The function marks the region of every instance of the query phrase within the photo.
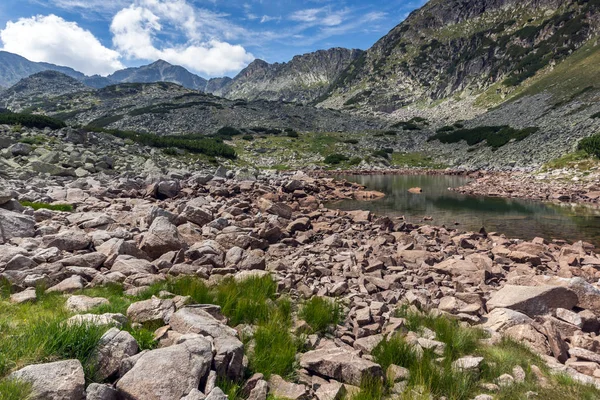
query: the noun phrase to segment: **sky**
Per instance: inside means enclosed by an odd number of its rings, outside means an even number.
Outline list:
[[[88,75],[98,74],[105,76],[119,69],[144,65],[160,59],[181,66],[205,78],[225,76],[234,76],[257,57],[271,63],[288,61],[295,55],[336,47],[367,49],[408,16],[411,11],[422,6],[428,0],[283,0],[279,1],[261,0],[0,0],[0,49],[17,54],[37,62],[42,61],[71,67]]]

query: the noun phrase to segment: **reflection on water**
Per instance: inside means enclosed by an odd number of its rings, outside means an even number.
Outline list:
[[[477,231],[484,226],[488,232],[495,231],[505,234],[509,237],[520,238],[529,240],[537,236],[547,239],[562,239],[570,241],[585,240],[600,247],[600,209],[580,205],[576,206],[568,204],[549,204],[524,200],[466,196],[449,191],[448,188],[462,186],[467,182],[467,178],[452,176],[426,176],[372,175],[370,176],[341,176],[337,177],[362,184],[370,189],[387,193],[385,198],[371,202],[363,202],[351,200],[332,203],[328,207],[346,210],[361,209],[370,210],[380,215],[403,216],[411,223],[423,223],[423,216],[429,216],[434,219],[429,224],[452,226],[458,221],[461,230]],[[410,194],[407,189],[420,186],[423,190],[422,194]]]

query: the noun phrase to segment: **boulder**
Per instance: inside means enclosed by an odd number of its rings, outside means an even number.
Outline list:
[[[112,328],[104,334],[100,340],[97,348],[96,365],[96,372],[99,379],[105,380],[116,376],[123,360],[138,353],[139,349],[138,344],[131,334],[125,331],[121,331],[116,328]]]
[[[77,275],[75,275],[62,281],[56,285],[49,288],[45,291],[48,293],[56,292],[69,293],[81,290],[84,288],[85,283],[82,277]]]
[[[156,259],[166,253],[183,249],[187,247],[186,243],[180,236],[175,225],[173,225],[166,217],[157,217],[150,227],[148,232],[145,234],[140,246],[140,249],[150,256],[152,259]]]
[[[313,373],[351,385],[360,386],[362,379],[368,377],[383,377],[383,372],[381,366],[375,363],[361,358],[356,354],[341,348],[330,348],[310,351],[301,355],[300,360],[300,366]]]
[[[87,387],[86,392],[86,400],[118,400],[118,393],[112,386],[105,384],[92,383]]]
[[[127,317],[133,322],[143,323],[150,322],[161,322],[168,323],[175,310],[175,305],[173,300],[169,299],[161,299],[153,296],[151,299],[132,303],[127,310]]]
[[[128,255],[140,259],[148,259],[148,255],[139,249],[133,242],[129,242],[122,239],[114,238],[103,243],[96,248],[97,252],[104,255],[106,258],[104,265],[110,268],[120,255]]]
[[[306,400],[310,399],[308,389],[305,385],[292,383],[285,381],[281,376],[273,374],[270,378],[269,381],[270,392],[274,397],[278,398],[294,400]]]
[[[18,293],[12,294],[10,297],[10,301],[11,303],[20,304],[28,302],[35,302],[37,299],[36,289],[34,288],[27,288],[27,289]]]
[[[69,311],[78,312],[86,312],[96,307],[103,305],[108,305],[109,301],[104,298],[93,298],[88,296],[82,295],[73,295],[68,298],[66,303],[66,307]]]
[[[525,314],[506,308],[496,308],[486,315],[484,324],[482,324],[482,328],[489,329],[499,332],[503,332],[511,327],[522,324],[532,324],[533,320]]]
[[[506,308],[522,312],[530,316],[544,315],[553,311],[558,308],[571,309],[578,303],[578,298],[575,292],[564,287],[556,286],[522,286],[506,285],[500,290],[492,295],[487,304],[488,310],[493,310],[497,308]]]
[[[235,381],[239,380],[243,377],[244,367],[243,368],[244,348],[243,343],[235,337],[231,336],[221,336],[215,338],[213,343],[215,351],[214,360],[214,369],[217,373],[218,377]]]
[[[133,366],[118,382],[116,386],[122,397],[128,400],[179,400],[200,386],[201,381],[209,371],[212,363],[212,347],[210,341],[201,337],[195,337],[178,344],[144,353]]]
[[[181,309],[174,313],[169,322],[172,329],[182,334],[186,334],[193,333],[208,336],[215,338],[231,336],[229,337],[234,337],[238,334],[235,329],[231,328],[218,320],[216,318],[200,307],[189,306]]]
[[[25,237],[33,237],[35,234],[35,228],[36,222],[33,217],[10,211],[0,208],[0,244],[5,243],[11,239]]]
[[[83,368],[79,360],[66,360],[51,363],[31,365],[23,368],[9,375],[9,379],[15,379],[30,383],[32,386],[32,393],[28,400],[83,400],[85,397],[84,391],[85,387],[85,378]]]
[[[42,241],[43,246],[47,248],[55,247],[61,250],[71,252],[78,250],[83,250],[89,247],[91,243],[90,238],[82,231],[67,231],[56,235],[49,235],[44,237]]]

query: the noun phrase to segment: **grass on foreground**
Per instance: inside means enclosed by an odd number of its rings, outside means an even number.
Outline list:
[[[593,399],[600,398],[600,391],[593,387],[584,385],[562,376],[550,376],[542,359],[523,345],[512,340],[505,339],[494,345],[485,344],[481,341],[485,336],[484,332],[478,329],[462,326],[456,321],[447,318],[400,310],[399,315],[406,319],[407,329],[417,332],[427,328],[435,332],[436,339],[446,344],[445,352],[442,358],[426,348],[421,355],[400,334],[380,343],[372,352],[375,361],[381,365],[384,371],[392,364],[407,368],[410,372],[407,389],[399,398],[404,399],[424,399],[445,397],[450,400],[470,399],[485,392],[479,385],[483,383],[493,383],[496,378],[506,373],[511,374],[514,367],[520,365],[526,373],[525,382],[502,388],[497,393],[490,393],[495,399],[516,400],[526,398],[526,393],[530,391],[538,393],[539,397],[547,400],[582,399]],[[381,398],[381,391],[386,392],[394,384],[390,382],[371,381],[352,399],[367,400]],[[485,357],[478,371],[462,371],[452,368],[452,362],[460,358],[469,355]],[[551,385],[546,388],[541,388],[531,370],[531,365],[538,365],[546,376]]]
[[[328,328],[341,322],[342,318],[342,312],[340,304],[336,301],[316,296],[304,303],[298,314],[300,318],[306,321],[314,333],[324,333]]]
[[[22,400],[26,399],[30,396],[31,392],[31,385],[25,382],[14,380],[4,380],[0,382],[0,400]]]
[[[146,292],[134,297],[126,296],[122,287],[117,285],[88,289],[75,293],[95,297],[103,297],[109,299],[109,304],[100,306],[89,312],[98,314],[107,313],[125,313],[131,303],[147,299],[163,290],[179,295],[191,297],[195,303],[220,305],[224,314],[229,318],[232,326],[243,323],[258,325],[251,345],[251,338],[243,338],[253,351],[249,352],[250,373],[261,372],[267,377],[274,373],[289,378],[295,370],[295,358],[303,342],[290,333],[292,305],[289,300],[276,297],[276,284],[270,277],[252,278],[242,282],[228,279],[213,287],[209,287],[199,278],[185,277],[154,284]],[[13,304],[9,302],[10,286],[5,280],[0,285],[0,400],[24,397],[27,387],[4,379],[11,372],[31,364],[49,362],[65,359],[78,359],[82,362],[88,383],[96,381],[92,362],[99,339],[109,328],[90,325],[66,326],[63,322],[74,314],[65,309],[66,297],[59,294],[45,294],[42,288],[38,289],[38,299],[35,303]],[[154,330],[159,326],[145,326],[135,329],[128,325],[123,328],[133,334],[141,349],[153,349],[157,344],[153,339]],[[232,382],[226,389],[233,395],[236,383]]]
[[[21,200],[20,204],[25,207],[30,207],[36,210],[42,209],[46,209],[54,211],[73,212],[74,208],[72,205],[66,204],[53,204],[36,202],[22,201]]]

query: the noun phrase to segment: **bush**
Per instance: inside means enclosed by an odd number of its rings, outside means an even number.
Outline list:
[[[362,162],[362,158],[358,157],[354,157],[349,160],[348,164],[352,166],[356,166],[360,164]]]
[[[331,326],[339,323],[342,317],[340,305],[335,301],[319,297],[313,297],[303,305],[299,313],[299,317],[305,320],[311,328],[313,332],[323,333]]]
[[[220,128],[217,132],[217,136],[227,136],[229,137],[239,135],[243,133],[239,130],[235,128],[227,126]]]
[[[254,140],[254,136],[253,136],[249,134],[242,136],[242,139],[248,141],[252,141]]]
[[[324,163],[331,165],[336,165],[341,163],[342,162],[347,161],[350,159],[346,156],[341,154],[335,153],[337,154],[332,154],[327,156],[324,160]]]
[[[36,128],[40,129],[49,128],[55,130],[67,127],[63,121],[42,115],[18,113],[6,112],[2,112],[0,115],[0,124],[13,125],[19,125],[31,128]]]
[[[344,140],[344,143],[355,145],[359,143],[359,140],[355,139],[346,139],[348,140]]]
[[[371,154],[375,157],[378,157],[387,159],[389,158],[389,154],[387,150],[386,152],[386,149],[382,149],[380,150],[375,151]]]
[[[296,130],[290,129],[289,128],[285,130],[286,136],[292,138],[298,138],[299,136],[298,132],[294,131]]]
[[[597,134],[581,140],[578,145],[578,150],[584,151],[590,155],[600,158],[600,134]]]
[[[520,130],[507,126],[481,126],[470,129],[462,129],[454,130],[454,127],[445,127],[438,130],[436,135],[431,136],[427,141],[430,142],[438,139],[442,143],[455,143],[465,140],[469,147],[485,141],[487,145],[495,149],[503,146],[512,140],[520,141],[539,130],[537,127],[531,127]]]
[[[235,151],[232,147],[224,143],[221,138],[213,138],[201,135],[167,136],[159,136],[147,133],[100,128],[88,126],[84,128],[90,131],[107,133],[117,137],[147,146],[159,148],[176,148],[189,151],[190,153],[203,154],[209,156],[233,159],[237,158]]]

